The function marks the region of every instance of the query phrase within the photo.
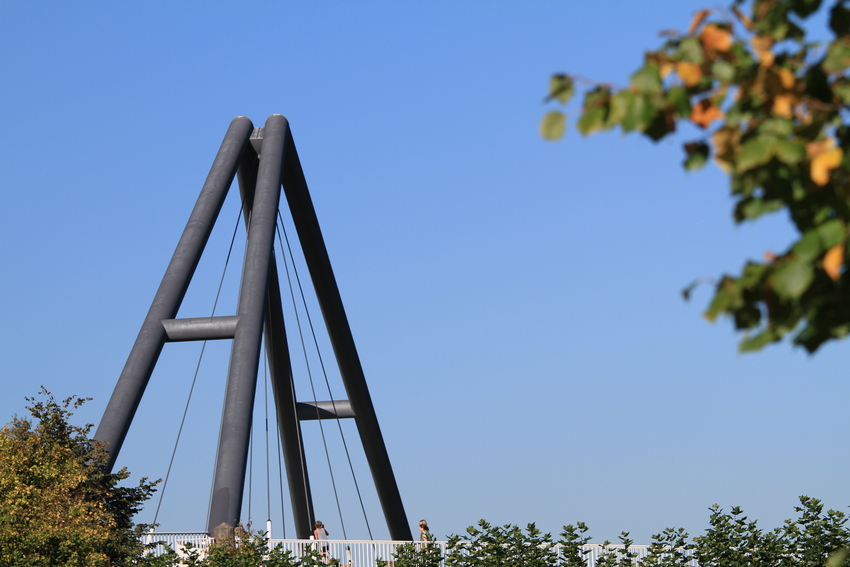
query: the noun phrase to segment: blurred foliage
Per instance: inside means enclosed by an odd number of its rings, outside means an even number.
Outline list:
[[[68,566],[90,567],[135,565],[144,550],[138,536],[150,526],[133,523],[132,518],[152,493],[156,483],[143,478],[135,488],[118,485],[130,475],[125,468],[115,473],[104,473],[106,455],[102,448],[88,437],[92,424],[81,427],[68,424],[72,411],[88,400],[74,397],[58,402],[42,387],[43,401],[27,398],[32,419],[16,417],[0,431],[0,565],[19,567]]]
[[[850,220],[850,82],[850,11],[843,0],[822,8],[820,0],[738,0],[727,11],[703,10],[694,15],[687,32],[665,31],[666,40],[658,50],[645,53],[644,65],[633,74],[626,88],[593,83],[585,90],[576,128],[585,135],[619,126],[623,132],[640,132],[657,142],[675,131],[678,123],[688,121],[704,134],[684,144],[684,169],[697,170],[711,160],[729,175],[735,223],[754,220],[765,214],[785,210],[797,231],[796,240],[783,252],[766,251],[761,261],[748,261],[739,274],[721,276],[705,316],[712,321],[725,314],[743,334],[740,350],[756,350],[790,335],[794,343],[813,353],[826,341],[846,336],[850,330],[850,276],[846,269]],[[579,78],[560,74],[552,76],[546,102],[569,105]],[[821,9],[827,10],[830,40],[824,44],[808,40],[803,22]],[[540,125],[541,136],[555,141],[566,133],[566,116],[560,109],[547,112]],[[685,299],[704,278],[700,278],[683,291]]]

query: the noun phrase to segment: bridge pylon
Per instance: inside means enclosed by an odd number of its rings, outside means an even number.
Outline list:
[[[108,467],[111,471],[165,342],[231,339],[232,343],[208,524],[209,535],[222,523],[233,526],[240,521],[262,340],[265,344],[297,538],[308,539],[315,519],[300,424],[301,420],[354,418],[392,540],[412,540],[404,508],[299,159],[287,119],[277,113],[269,117],[262,128],[255,128],[247,117],[237,116],[231,123],[114,390],[94,437],[105,444],[109,454]],[[349,400],[304,403],[296,400],[274,251],[274,238],[282,190],[290,211]],[[247,242],[236,315],[186,319],[175,318],[235,175],[238,179],[247,231]]]

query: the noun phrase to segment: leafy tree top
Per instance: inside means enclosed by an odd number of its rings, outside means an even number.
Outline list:
[[[92,425],[78,426],[68,423],[73,411],[88,400],[74,397],[58,402],[42,387],[43,402],[28,397],[31,419],[16,417],[0,431],[0,565],[29,566],[69,566],[92,567],[134,564],[141,556],[143,549],[138,536],[149,526],[133,524],[132,518],[151,494],[156,483],[142,478],[137,487],[118,486],[130,474],[124,469],[110,475],[103,471],[106,455],[102,448],[88,437]]]
[[[824,44],[808,40],[802,23],[821,8],[821,0],[738,0],[726,11],[702,10],[695,15],[686,32],[663,32],[668,38],[658,50],[646,53],[644,65],[631,76],[628,87],[620,89],[598,83],[585,90],[576,128],[585,135],[619,126],[623,132],[641,132],[655,142],[674,132],[679,122],[690,122],[704,133],[700,138],[684,144],[684,169],[697,170],[711,160],[729,176],[736,223],[751,221],[771,212],[786,211],[798,233],[795,242],[781,253],[766,252],[762,261],[748,261],[737,275],[724,275],[717,281],[714,296],[704,315],[712,321],[724,314],[732,318],[736,329],[742,332],[741,351],[757,350],[790,335],[794,343],[814,353],[824,342],[846,336],[850,330],[850,276],[845,268],[850,230],[850,105],[850,10],[839,0],[829,7],[830,40]],[[547,101],[568,106],[575,92],[576,78],[565,73],[552,76]],[[560,139],[566,131],[566,115],[560,110],[552,110],[541,120],[541,135],[550,140]],[[699,279],[683,291],[686,300]]]

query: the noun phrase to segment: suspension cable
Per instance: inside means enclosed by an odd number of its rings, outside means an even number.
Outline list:
[[[282,527],[283,535],[283,539],[286,539],[286,534],[285,511],[284,502],[283,483],[282,479],[283,469],[281,459],[281,454],[282,450],[281,446],[280,429],[276,419],[277,442],[279,474],[279,483],[281,506]]]
[[[315,347],[322,371],[334,413],[336,414],[336,401],[332,393],[327,373],[312,321],[296,266],[293,259],[293,269],[299,289]],[[369,537],[373,538],[358,482],[355,473],[345,437],[341,424],[341,420],[337,416],[336,421],[354,484]],[[293,257],[290,244],[281,215],[278,209],[278,215],[290,257]]]
[[[248,463],[249,467],[248,476],[248,504],[247,509],[248,527],[250,527],[252,523],[251,507],[252,495],[253,464],[253,439],[254,435],[253,420],[252,421],[249,439],[249,459]]]
[[[167,485],[179,442],[198,375],[200,366],[203,358],[207,341],[204,339],[199,355],[185,406],[165,477],[162,488],[160,492],[157,506],[152,524],[156,523]],[[210,317],[214,317],[233,247],[239,224],[239,220],[242,214],[242,208],[241,205],[237,218],[237,222],[233,233],[215,298]]]
[[[265,420],[265,446],[266,468],[267,505],[267,521],[271,521],[271,505],[269,459],[269,426],[268,403],[268,383],[267,364],[264,362],[264,398]],[[268,354],[269,353],[265,352],[267,356],[261,360],[267,360]],[[270,534],[266,536],[270,538]]]
[[[281,462],[282,444],[280,425],[277,421],[278,415],[276,414],[278,454],[279,477],[281,500],[281,510],[284,539],[286,527],[282,477],[283,471],[283,467]],[[301,470],[306,472],[306,465],[303,447],[299,446],[298,454]],[[302,487],[305,495],[309,495],[308,480],[306,474],[302,474]],[[269,341],[272,345],[276,344],[273,326],[270,326],[269,335]],[[289,280],[288,266],[285,257],[282,252],[282,258],[286,272],[288,282]],[[278,233],[278,239],[280,242],[280,237]],[[293,517],[295,512],[293,507]],[[299,440],[302,438],[299,434]],[[278,229],[276,225],[276,233]],[[267,357],[267,364],[269,362]]]
[[[283,249],[283,242],[280,242],[293,307],[301,345],[314,403],[316,410],[319,427],[324,449],[332,486],[344,539],[348,539],[343,518],[328,448],[323,426],[320,417],[315,388],[303,333],[292,283],[286,256],[283,251],[288,249],[293,266],[293,271],[297,274],[294,259],[290,248]],[[286,237],[285,227],[283,227],[281,222],[281,229]],[[280,229],[278,232],[278,240],[280,241]],[[280,213],[278,210],[278,216],[280,219]]]

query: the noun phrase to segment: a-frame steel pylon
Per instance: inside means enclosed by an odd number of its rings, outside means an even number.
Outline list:
[[[268,118],[263,128],[255,128],[249,119],[241,115],[231,123],[96,432],[94,439],[106,443],[111,470],[165,342],[233,339],[208,523],[209,535],[222,523],[233,526],[240,520],[261,344],[265,340],[297,537],[306,540],[312,532],[314,513],[302,441],[300,420],[354,417],[392,540],[411,540],[411,533],[360,362],[287,120],[277,113]],[[296,402],[273,245],[282,186],[288,204],[349,400],[300,404]],[[175,318],[233,179],[237,173],[247,228],[247,244],[236,315],[186,319]]]

